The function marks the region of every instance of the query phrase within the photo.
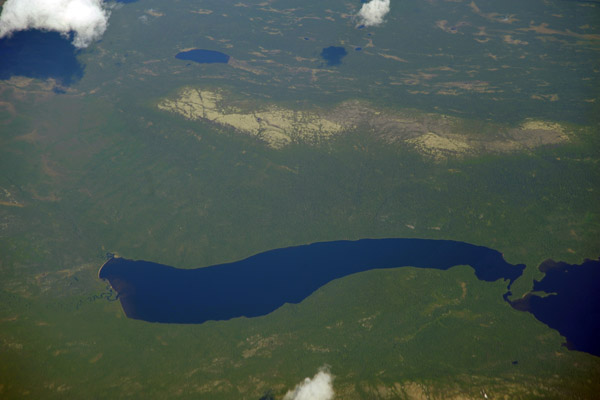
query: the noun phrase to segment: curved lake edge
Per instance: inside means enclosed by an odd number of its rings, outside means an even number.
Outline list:
[[[524,294],[521,298],[510,300],[510,289],[503,297],[514,309],[531,313],[535,318],[549,327],[559,332],[567,341],[562,344],[570,350],[580,351],[600,357],[600,257],[598,260],[584,259],[581,264],[570,264],[547,259],[538,266],[539,271],[545,274],[541,280],[534,280],[532,290]]]
[[[425,239],[393,238],[389,239],[362,239],[354,241],[321,242],[266,251],[238,261],[193,269],[180,269],[152,262],[114,257],[105,262],[99,271],[99,279],[107,279],[118,295],[126,317],[152,322],[197,324],[210,320],[226,320],[238,317],[256,317],[271,313],[286,303],[299,303],[319,288],[335,279],[369,270],[408,267],[446,270],[455,266],[466,265],[472,267],[478,279],[490,282],[500,279],[509,280],[507,291],[516,278],[522,275],[525,265],[513,265],[506,262],[501,253],[495,250],[458,241]]]

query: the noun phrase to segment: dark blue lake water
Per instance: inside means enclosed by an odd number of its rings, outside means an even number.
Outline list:
[[[347,53],[344,47],[331,46],[323,49],[321,53],[321,57],[326,61],[328,66],[333,66],[341,64],[342,58],[347,55]]]
[[[192,50],[186,51],[178,53],[175,57],[178,59],[185,60],[193,61],[199,63],[228,63],[230,56],[221,52],[217,51],[200,49],[194,49]]]
[[[562,262],[547,260],[539,266],[540,271],[546,273],[542,281],[534,281],[532,292],[545,292],[547,296],[541,296],[531,293],[520,299],[508,302],[516,309],[530,312],[539,320],[557,331],[568,340],[564,343],[568,349],[581,351],[600,356],[600,260],[587,260],[580,265],[572,265]]]
[[[356,241],[341,241],[317,243],[268,251],[236,262],[195,269],[180,269],[145,261],[135,261],[122,258],[113,258],[106,262],[99,272],[99,278],[107,280],[118,293],[123,309],[128,317],[152,322],[175,323],[200,323],[210,320],[225,320],[241,316],[252,317],[265,315],[288,303],[298,303],[330,281],[352,274],[373,269],[395,268],[407,266],[445,270],[457,265],[470,265],[480,280],[491,281],[502,279],[512,281],[521,275],[525,265],[512,265],[506,262],[498,251],[461,242],[438,240],[410,239],[364,239]]]
[[[55,32],[44,32],[37,30],[15,32],[12,37],[0,39],[0,80],[9,79],[13,76],[22,76],[40,79],[55,78],[61,85],[69,85],[79,80],[83,75],[83,67],[76,58],[77,50],[71,43],[71,38],[66,38]]]

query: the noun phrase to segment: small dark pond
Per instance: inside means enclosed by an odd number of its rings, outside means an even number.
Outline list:
[[[347,55],[347,53],[344,47],[331,46],[323,49],[321,53],[321,57],[326,61],[328,66],[333,66],[341,64],[342,58]]]
[[[186,51],[178,53],[175,57],[178,59],[185,60],[193,61],[199,63],[228,63],[230,56],[221,52],[217,51],[200,49],[194,49],[192,50]]]
[[[395,268],[407,266],[445,270],[458,265],[470,265],[478,279],[485,281],[507,280],[511,283],[522,274],[525,265],[512,265],[506,262],[499,251],[456,241],[413,239],[365,239],[356,241],[343,241],[325,242],[273,250],[258,254],[240,261],[195,269],[180,269],[151,262],[112,258],[105,263],[99,272],[99,278],[108,280],[117,293],[124,311],[128,317],[152,322],[175,323],[200,323],[210,320],[225,320],[241,316],[254,317],[268,314],[287,303],[299,303],[316,290],[331,281],[351,274],[374,269]]]
[[[571,350],[577,350],[600,356],[600,260],[586,260],[580,265],[572,265],[562,262],[547,260],[539,266],[540,271],[546,273],[542,281],[534,281],[533,292],[520,299],[508,302],[516,309],[530,312],[540,321],[559,332],[567,340],[565,346]],[[548,295],[542,296],[534,292],[542,292]]]
[[[0,39],[0,79],[4,80],[9,79],[13,76],[22,76],[39,79],[55,78],[61,85],[69,85],[81,79],[84,68],[77,59],[77,50],[71,43],[72,38],[66,38],[55,32],[44,32],[37,30],[17,31],[10,37]]]

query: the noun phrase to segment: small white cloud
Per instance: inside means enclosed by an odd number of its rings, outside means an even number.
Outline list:
[[[390,0],[371,0],[370,2],[363,4],[363,5],[358,13],[360,23],[366,26],[373,26],[378,25],[384,22],[384,18],[386,14],[390,11]]]
[[[333,376],[330,374],[328,366],[323,366],[319,371],[312,379],[307,377],[292,390],[288,391],[283,400],[331,400],[334,398],[333,381]]]
[[[7,0],[4,4],[0,18],[0,38],[9,36],[14,32],[32,29],[47,31],[55,31],[65,35],[73,33],[73,45],[78,48],[84,48],[102,36],[108,26],[108,18],[110,13],[103,0]]]

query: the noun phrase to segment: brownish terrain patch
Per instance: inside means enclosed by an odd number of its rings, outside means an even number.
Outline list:
[[[267,337],[263,337],[260,335],[256,335],[249,337],[237,346],[246,348],[242,351],[242,357],[246,359],[254,356],[269,357],[274,349],[283,345],[283,342],[279,335],[272,335]]]
[[[3,101],[0,101],[0,108],[2,108],[6,110],[11,116],[15,116],[16,115],[16,111],[14,105],[11,103]]]
[[[547,23],[542,23],[537,26],[532,22],[528,28],[520,28],[517,30],[524,31],[530,31],[535,32],[540,34],[551,35],[558,35],[567,36],[587,40],[600,41],[600,34],[577,33],[570,30],[561,31],[559,30],[548,28],[549,24]]]
[[[175,99],[166,99],[158,103],[159,109],[179,114],[190,120],[206,120],[258,138],[274,148],[281,148],[295,142],[317,144],[350,131],[360,130],[369,133],[378,139],[388,143],[395,143],[410,147],[423,154],[438,159],[450,157],[526,150],[541,146],[559,144],[569,140],[568,130],[559,123],[537,120],[527,120],[518,126],[512,127],[484,122],[477,125],[486,135],[469,127],[472,121],[446,115],[409,110],[377,109],[367,102],[356,100],[346,101],[331,109],[293,110],[270,104],[229,100],[224,92],[190,88],[184,88]],[[481,93],[489,93],[498,90],[485,82],[474,81],[470,82],[447,82],[439,86],[449,94],[458,93],[457,90]],[[422,78],[427,79],[435,74],[420,74]]]
[[[21,208],[25,206],[15,198],[12,192],[5,188],[0,187],[0,205],[5,206]]]
[[[473,12],[478,15],[492,21],[505,23],[510,24],[514,22],[518,21],[514,14],[506,15],[494,12],[486,13],[481,10],[476,4],[474,0],[469,5]]]

